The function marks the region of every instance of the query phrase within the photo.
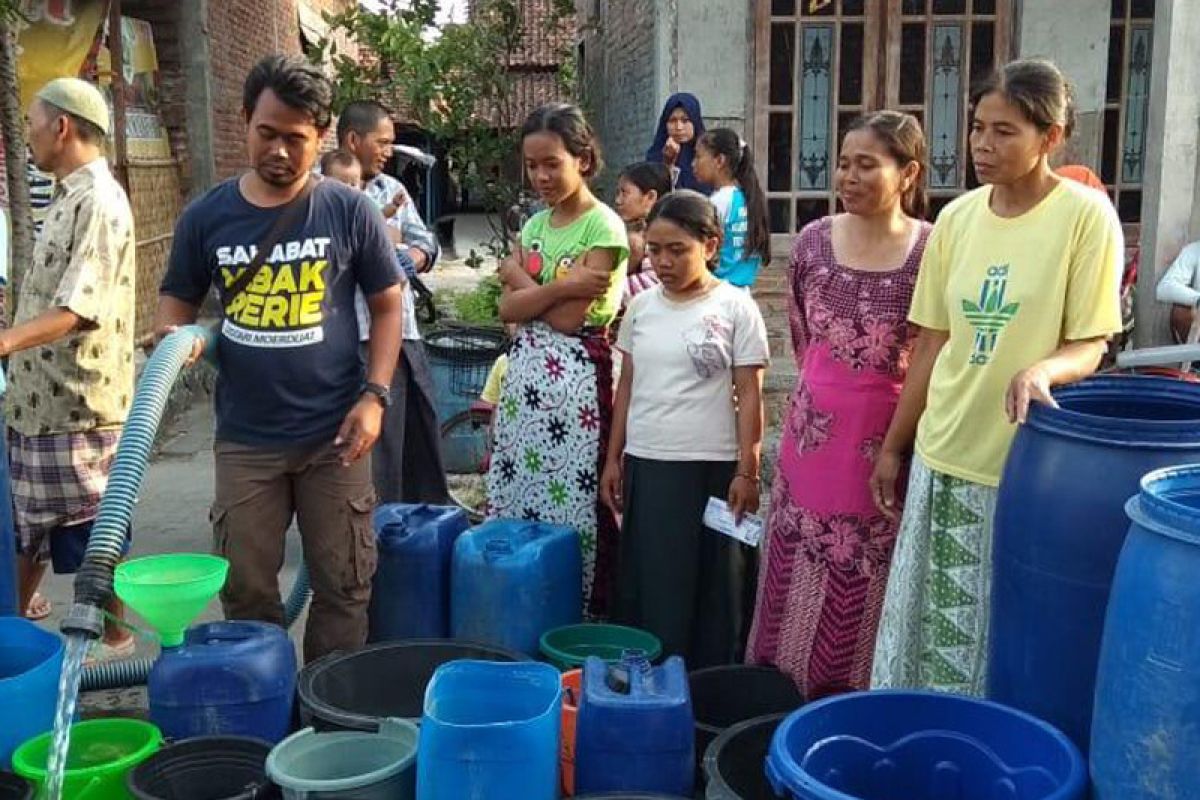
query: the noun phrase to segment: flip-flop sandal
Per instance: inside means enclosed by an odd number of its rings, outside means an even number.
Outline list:
[[[52,603],[39,592],[35,592],[30,601],[26,609],[25,618],[33,622],[44,620],[51,615],[53,608]]]
[[[134,656],[136,649],[136,638],[132,636],[119,644],[112,645],[100,640],[93,642],[84,661],[86,667],[97,663],[125,659]]]

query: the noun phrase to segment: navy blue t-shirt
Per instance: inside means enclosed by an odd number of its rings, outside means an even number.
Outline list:
[[[356,286],[369,296],[401,282],[402,278],[380,213],[365,196],[341,184],[324,179],[313,188],[306,216],[282,236],[248,287],[231,300],[224,291],[253,258],[256,246],[267,234],[281,210],[254,206],[243,197],[236,178],[219,184],[189,205],[179,220],[161,293],[199,305],[215,282],[224,312],[217,352],[219,367],[215,401],[218,439],[256,446],[296,446],[334,437],[345,416],[361,394],[364,378],[354,300]]]

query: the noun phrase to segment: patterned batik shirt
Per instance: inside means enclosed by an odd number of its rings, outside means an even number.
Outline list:
[[[133,219],[126,193],[100,158],[67,175],[59,184],[19,290],[13,325],[25,323],[53,308],[66,308],[82,319],[77,331],[55,342],[21,351],[10,358],[6,408],[8,425],[24,437],[118,428],[127,416],[134,384],[135,246]]]

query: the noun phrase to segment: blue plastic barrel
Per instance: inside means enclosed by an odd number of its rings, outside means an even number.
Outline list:
[[[1128,514],[1133,523],[1120,556],[1109,603],[1097,679],[1092,740],[1091,765],[1095,800],[1169,800],[1200,797],[1200,636],[1200,465],[1154,471],[1143,478],[1140,494],[1129,501]]]
[[[842,695],[811,703],[788,716],[774,733],[766,764],[767,777],[776,795],[797,800],[1024,800],[1083,800],[1087,790],[1086,764],[1077,748],[1063,733],[1036,718],[996,703],[951,694],[886,690]]]
[[[1121,376],[1095,378],[1054,392],[1060,409],[1034,404],[1027,424],[1018,431],[1002,475],[995,519],[994,567],[987,697],[1028,712],[1059,727],[1086,753],[1088,748],[1096,668],[1110,584],[1128,527],[1123,504],[1137,492],[1139,479],[1151,469],[1200,460],[1200,385],[1162,378]]]
[[[609,664],[594,656],[585,660],[575,739],[575,790],[581,794],[625,790],[659,792],[691,797],[695,778],[694,721],[686,668],[680,656],[669,657],[661,667],[654,667],[642,656],[627,655],[619,664]]]
[[[63,657],[62,639],[21,617],[0,617],[0,705],[3,721],[0,725],[0,767],[8,767],[13,752],[18,745],[52,728],[57,698],[57,690]]]
[[[452,573],[452,634],[454,638],[499,646],[534,656],[538,653],[540,636],[547,630],[580,622],[582,613],[582,564],[579,537],[573,528],[536,522],[497,520],[477,526],[460,536],[455,545]]]
[[[448,638],[450,631],[450,567],[455,539],[470,525],[465,512],[457,507],[402,504],[383,504],[373,513],[378,545],[378,566],[374,576],[369,612],[369,643],[393,641],[415,638]]]
[[[417,800],[464,800],[483,797],[489,800],[558,800],[561,697],[559,672],[547,664],[456,661],[439,667],[427,689],[421,727],[421,740],[418,756]]]
[[[283,629],[270,623],[247,621],[225,621],[198,625],[189,630],[181,647],[165,649],[147,677],[150,717],[167,738],[179,740],[199,736],[225,735],[254,737],[273,743],[281,741],[290,730],[297,666],[294,647]]]

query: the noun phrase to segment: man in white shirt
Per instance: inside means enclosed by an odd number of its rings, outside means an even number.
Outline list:
[[[1159,302],[1172,304],[1170,323],[1173,336],[1177,344],[1191,341],[1196,322],[1197,308],[1200,304],[1200,242],[1193,242],[1185,247],[1170,267],[1163,275],[1157,287],[1156,297]]]
[[[373,477],[380,502],[445,504],[449,498],[440,446],[440,428],[436,410],[434,384],[416,320],[411,284],[406,286],[402,353],[391,386],[392,403],[385,413],[381,436],[373,451]],[[405,251],[419,272],[428,272],[434,265],[439,254],[436,238],[423,221],[402,182],[383,172],[394,151],[395,127],[386,108],[368,100],[349,104],[340,115],[337,128],[338,147],[354,154],[361,164],[365,192],[381,209],[396,247]]]

